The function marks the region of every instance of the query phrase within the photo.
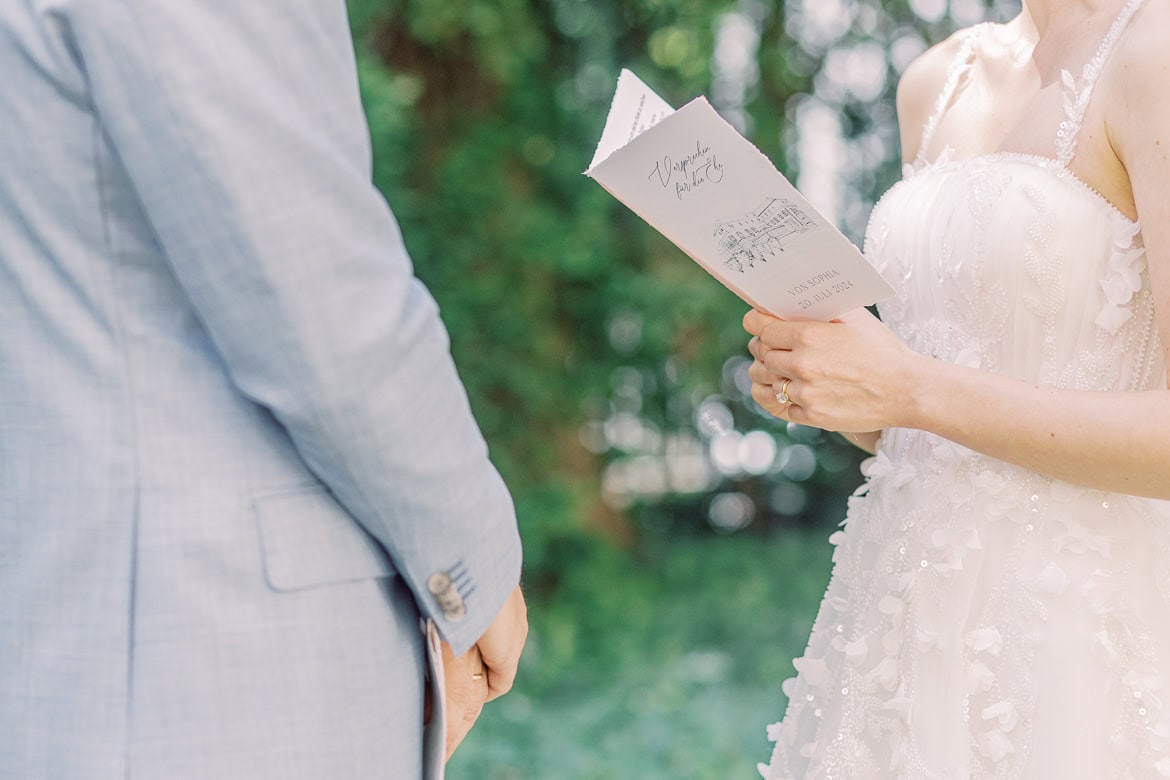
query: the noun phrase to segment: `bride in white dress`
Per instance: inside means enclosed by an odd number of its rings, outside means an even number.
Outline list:
[[[873,211],[865,251],[899,293],[880,307],[883,323],[861,310],[832,324],[788,323],[749,312],[755,399],[780,418],[832,430],[882,432],[846,435],[875,455],[835,542],[834,573],[796,677],[784,684],[790,702],[784,720],[768,729],[776,747],[764,777],[827,780],[883,778],[1026,778],[1040,780],[1170,778],[1170,501],[1170,399],[1166,369],[1170,330],[1170,0],[1025,0],[1019,18],[960,31],[909,68],[898,93],[907,173]]]

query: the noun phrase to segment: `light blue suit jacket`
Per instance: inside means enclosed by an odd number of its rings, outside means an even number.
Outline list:
[[[511,499],[491,464],[449,356],[447,337],[431,297],[415,279],[393,217],[371,183],[370,152],[343,0],[0,0],[0,779],[214,780],[411,778],[421,776],[423,647],[419,618],[431,619],[459,653],[479,637],[519,579],[520,551]]]

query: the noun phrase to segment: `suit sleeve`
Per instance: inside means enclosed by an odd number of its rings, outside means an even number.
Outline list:
[[[477,641],[519,579],[520,547],[511,498],[493,466],[449,354],[447,334],[432,298],[415,277],[391,211],[372,184],[369,138],[359,97],[351,36],[343,0],[105,0],[77,3],[69,24],[100,126],[129,174],[171,265],[242,393],[271,410],[287,429],[304,460],[356,519],[384,545],[422,607],[459,654]]]

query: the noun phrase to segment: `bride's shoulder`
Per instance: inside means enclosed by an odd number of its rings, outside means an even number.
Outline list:
[[[1170,60],[1170,49],[1166,45],[1166,31],[1170,26],[1170,0],[1147,0],[1120,39],[1112,59],[1114,65],[1115,77],[1127,78],[1131,75],[1124,72],[1135,69],[1138,74],[1143,74],[1146,69],[1164,67]]]
[[[1147,0],[1119,40],[1106,68],[1102,71],[1099,92],[1103,92],[1104,106],[1110,137],[1125,147],[1128,140],[1141,145],[1155,136],[1160,140],[1170,129],[1170,102],[1166,97],[1166,83],[1170,82],[1170,47],[1166,46],[1165,30],[1170,28],[1170,0]]]
[[[1166,30],[1170,28],[1170,0],[1147,0],[1121,37],[1100,77],[1097,90],[1103,110],[1104,134],[1129,180],[1142,221],[1150,223],[1149,240],[1157,233],[1162,233],[1167,214],[1165,206],[1170,189],[1170,105],[1166,86],[1170,81],[1170,48],[1166,44]],[[1168,236],[1162,235],[1160,240],[1164,257]]]
[[[1147,0],[1137,16],[1121,38],[1106,68],[1102,73],[1102,84],[1114,111],[1109,111],[1112,117],[1138,122],[1152,114],[1170,116],[1170,102],[1166,95],[1166,85],[1170,80],[1170,48],[1166,44],[1166,30],[1170,28],[1170,0]],[[1142,110],[1134,111],[1134,106],[1141,106]]]
[[[928,49],[920,55],[906,68],[899,81],[896,98],[898,121],[902,131],[904,155],[905,159],[913,159],[918,151],[912,147],[920,140],[919,135],[935,109],[936,103],[946,84],[951,69],[962,48],[967,37],[973,33],[973,28],[965,28],[956,32],[946,39]]]

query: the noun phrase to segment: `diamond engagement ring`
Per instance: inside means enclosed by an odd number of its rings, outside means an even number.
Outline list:
[[[790,379],[786,379],[783,384],[780,391],[775,396],[778,403],[783,404],[790,404],[792,400],[788,393],[788,388],[792,380]]]

